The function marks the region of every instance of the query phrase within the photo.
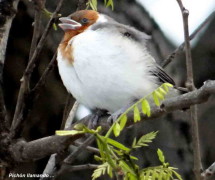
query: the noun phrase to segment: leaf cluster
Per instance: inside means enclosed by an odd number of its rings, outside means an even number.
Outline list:
[[[96,11],[97,11],[98,1],[99,0],[89,0],[86,5],[87,5],[87,9],[90,7],[92,9]],[[104,0],[104,3],[105,7],[111,7],[112,11],[114,8],[114,4],[113,0]]]
[[[125,126],[127,122],[127,115],[128,113],[133,111],[133,115],[134,115],[133,119],[135,123],[141,120],[141,113],[142,113],[149,117],[151,116],[151,107],[148,99],[152,98],[156,106],[160,106],[162,100],[164,100],[166,95],[168,92],[170,87],[173,87],[173,85],[169,83],[163,83],[161,86],[156,89],[150,94],[142,98],[135,103],[131,106],[122,114],[119,117],[114,123],[112,127],[109,130],[107,134],[109,135],[113,130],[113,132],[116,137],[120,135],[120,133],[123,129]]]
[[[134,116],[134,122],[140,121],[140,112],[139,105],[141,105],[141,112],[150,117],[150,107],[149,103],[147,99],[152,96],[156,105],[160,105],[160,100],[163,100],[169,89],[173,85],[165,83],[158,88],[149,95],[141,99],[133,105],[126,110],[116,121],[110,128],[106,135],[101,135],[101,127],[99,127],[95,130],[87,128],[84,124],[77,124],[74,128],[76,130],[62,131],[56,131],[56,135],[71,135],[87,133],[93,134],[95,136],[97,144],[100,154],[99,156],[95,155],[94,158],[101,163],[92,175],[92,179],[94,180],[103,175],[108,174],[111,178],[121,176],[125,180],[171,180],[176,178],[180,180],[182,179],[180,175],[176,172],[176,168],[170,167],[168,163],[165,162],[165,158],[162,151],[158,148],[157,154],[161,164],[160,166],[142,168],[137,165],[138,158],[132,155],[132,153],[135,149],[144,147],[151,143],[156,136],[158,132],[151,132],[142,136],[138,140],[135,138],[131,146],[127,147],[121,143],[109,137],[112,132],[115,136],[119,136],[120,133],[124,128],[127,122],[127,113],[133,110]]]

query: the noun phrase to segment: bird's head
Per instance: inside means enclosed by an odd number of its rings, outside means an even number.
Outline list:
[[[68,33],[76,35],[82,32],[88,28],[90,26],[96,22],[99,16],[98,12],[91,10],[80,10],[82,11],[78,11],[72,14],[67,17],[62,17],[58,19],[62,22],[58,25],[66,32],[64,33]]]

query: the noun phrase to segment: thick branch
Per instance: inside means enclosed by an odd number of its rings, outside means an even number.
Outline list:
[[[30,161],[38,159],[45,158],[44,157],[63,150],[71,143],[83,136],[77,135],[72,137],[70,136],[53,136],[47,137],[30,142],[17,141],[11,145],[11,153],[14,158],[17,162],[22,161]],[[200,89],[187,93],[177,97],[170,98],[164,101],[160,107],[152,106],[151,109],[151,117],[148,117],[143,114],[141,115],[142,121],[155,118],[176,110],[180,110],[184,108],[187,108],[193,105],[203,103],[207,101],[211,94],[215,94],[215,81],[207,81]],[[104,118],[99,121],[99,125],[101,125],[103,129],[107,129],[111,126],[107,122],[107,118]],[[90,115],[77,122],[87,125],[90,118]],[[133,113],[131,112],[128,116],[129,121],[127,125],[134,124],[133,119]]]

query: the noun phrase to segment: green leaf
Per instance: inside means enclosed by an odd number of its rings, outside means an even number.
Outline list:
[[[163,152],[159,149],[158,148],[157,153],[158,157],[161,163],[164,164],[165,162],[165,158]]]
[[[158,106],[160,106],[160,103],[158,98],[155,92],[153,92],[152,97],[153,95],[154,103]]]
[[[79,130],[79,131],[84,129],[87,128],[84,124],[80,123],[76,124],[74,127],[74,129]]]
[[[141,119],[139,110],[137,106],[135,104],[134,109],[134,122],[140,121]]]
[[[113,132],[116,137],[120,135],[120,130],[121,128],[118,122],[116,122],[114,123]]]
[[[172,171],[175,176],[180,180],[182,180],[182,177],[179,175],[181,174],[179,174],[175,171],[174,170]]]
[[[144,135],[136,142],[138,143],[135,143],[136,139],[133,143],[132,146],[132,148],[139,148],[144,146],[148,146],[148,143],[152,142],[152,141],[156,136],[158,132],[150,132],[150,133]]]
[[[151,114],[151,112],[150,106],[147,100],[145,98],[142,102],[142,109],[143,113],[147,115],[149,118]]]
[[[96,155],[94,155],[94,159],[97,161],[102,161],[102,158]]]
[[[135,171],[125,162],[126,161],[120,160],[119,165],[123,170],[124,171],[127,173],[131,173],[131,174],[135,175]]]
[[[119,149],[123,150],[127,152],[131,150],[122,144],[112,139],[108,138],[107,139],[107,143],[108,143]]]
[[[159,87],[158,90],[161,94],[166,95],[168,93],[161,87]]]
[[[173,85],[169,83],[166,83],[162,84],[162,86],[165,90],[167,93],[169,91],[169,87],[173,87]]]
[[[101,143],[101,142],[97,137],[96,139],[97,145],[99,149],[100,154],[103,161],[105,160],[104,147],[103,143]]]
[[[94,10],[97,11],[97,0],[90,0],[89,3],[90,3],[90,7]]]
[[[110,177],[111,179],[113,176],[113,170],[111,166],[109,164],[107,168],[107,173]]]
[[[114,5],[113,0],[108,0],[107,5],[106,3],[106,7],[107,7],[111,6],[112,10],[114,9]]]
[[[73,135],[81,134],[85,133],[83,131],[71,130],[58,130],[54,132],[56,133],[55,134],[59,136]]]
[[[127,122],[127,115],[125,114],[124,113],[120,119],[120,130],[123,130]]]
[[[158,90],[156,91],[155,92],[155,93],[158,98],[162,100],[164,100],[164,97],[162,93],[161,94]]]
[[[134,160],[138,160],[138,158],[134,156],[131,156],[130,154],[130,158]]]
[[[136,137],[135,137],[132,144],[132,149],[135,145],[136,147]]]
[[[92,175],[92,180],[94,180],[101,176],[102,175],[104,175],[109,165],[106,161],[104,164],[98,166],[97,169],[95,169]]]

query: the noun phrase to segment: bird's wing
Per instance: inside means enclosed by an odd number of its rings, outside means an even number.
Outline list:
[[[143,45],[144,48],[147,42],[150,38],[150,36],[132,27],[125,25],[121,24],[110,18],[109,17],[108,22],[103,23],[99,23],[95,25],[93,25],[92,30],[106,29],[106,28],[110,30],[110,29],[123,35],[128,37],[128,38],[132,39],[137,42]],[[167,74],[164,71],[154,60],[153,62],[156,67],[151,73],[159,79],[161,83],[163,83],[167,82],[171,84],[175,85],[175,83],[171,77]]]
[[[173,79],[165,72],[164,71],[161,67],[157,66],[155,70],[150,72],[159,79],[161,83],[166,83],[167,82],[173,85],[175,85],[175,83]]]
[[[119,33],[123,35],[123,36],[127,36],[128,38],[133,39],[133,40],[139,42],[137,43],[141,43],[145,44],[146,41],[150,39],[150,36],[145,33],[138,30],[132,27],[127,25],[121,24],[112,19],[108,17],[108,21],[107,22],[103,22],[97,23],[93,25],[92,25],[91,29],[97,31],[95,30],[107,29],[113,31],[115,33]]]

